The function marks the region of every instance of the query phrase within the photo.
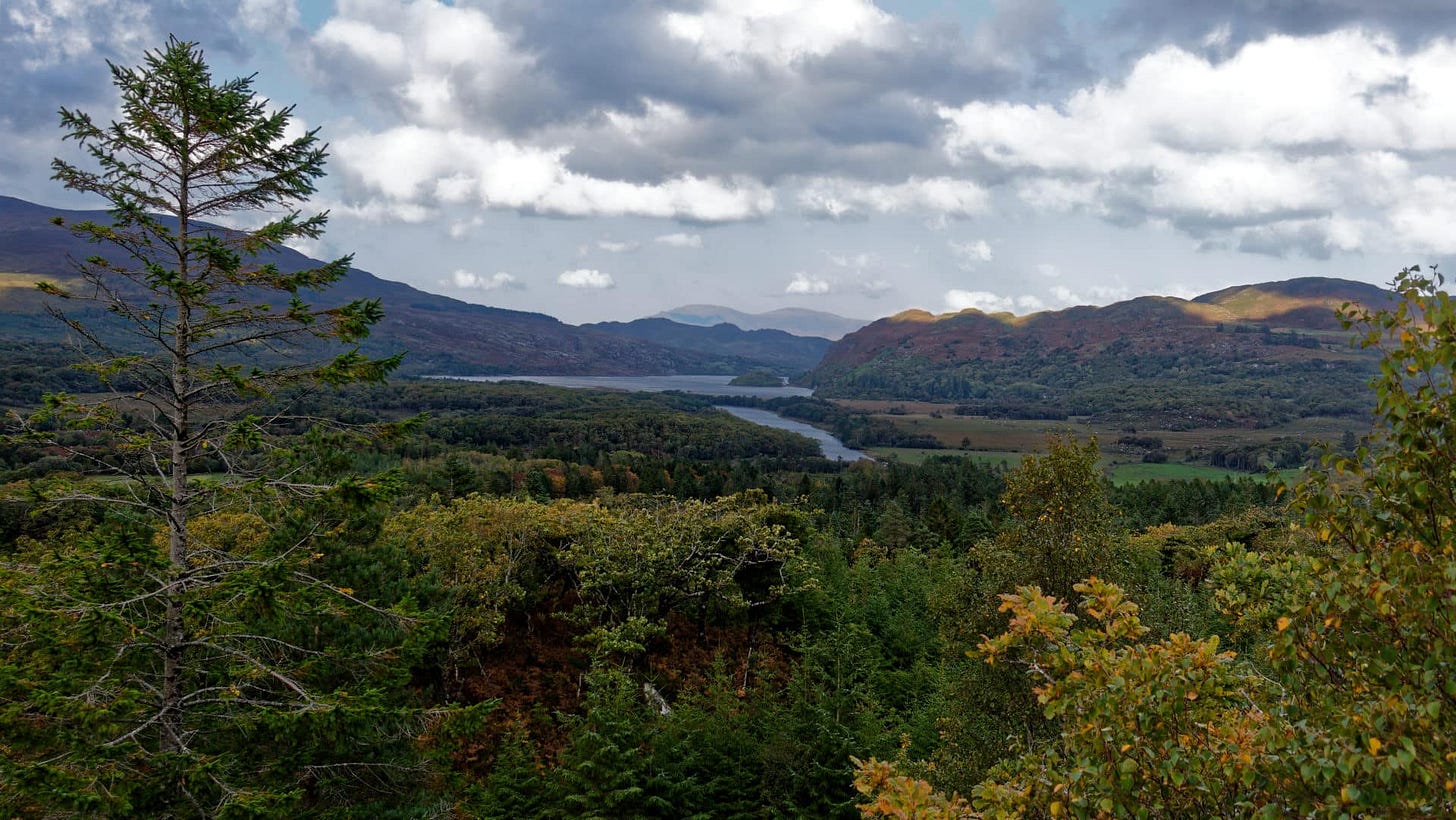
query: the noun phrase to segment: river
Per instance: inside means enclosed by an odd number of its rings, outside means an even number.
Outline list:
[[[771,411],[757,408],[726,406],[717,406],[717,408],[752,423],[789,431],[800,434],[815,440],[820,444],[825,457],[830,460],[851,461],[870,459],[868,455],[849,448],[830,433],[802,422],[786,418]]]
[[[812,396],[812,390],[796,387],[759,387],[730,385],[731,376],[694,375],[678,376],[543,376],[509,375],[505,376],[482,376],[442,377],[462,380],[483,382],[524,381],[561,387],[651,392],[677,391],[712,396],[742,396],[762,398]],[[786,418],[766,409],[720,406],[718,408],[749,422],[801,434],[818,442],[826,458],[832,460],[853,461],[871,458],[865,454],[849,448],[830,433],[802,422]]]

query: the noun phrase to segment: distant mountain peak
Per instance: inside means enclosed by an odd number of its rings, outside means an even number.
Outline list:
[[[668,319],[681,324],[709,327],[724,323],[731,324],[745,331],[762,330],[778,330],[799,336],[819,337],[836,340],[868,324],[869,320],[848,318],[831,313],[800,308],[781,308],[763,313],[748,313],[721,305],[691,304],[660,312],[648,318],[657,319]]]

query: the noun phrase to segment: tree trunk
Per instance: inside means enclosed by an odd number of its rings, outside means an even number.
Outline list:
[[[188,636],[184,619],[184,607],[188,570],[189,526],[188,471],[188,442],[190,435],[190,308],[185,290],[178,289],[177,318],[172,367],[172,430],[170,476],[170,504],[167,517],[169,570],[163,631],[163,676],[160,707],[162,752],[180,752],[186,749],[183,708],[185,653]],[[178,272],[184,289],[189,282],[187,162],[184,155],[181,171],[183,182],[179,193]]]

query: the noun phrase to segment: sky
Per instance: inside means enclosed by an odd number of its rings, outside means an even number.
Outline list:
[[[278,106],[294,105],[296,134],[315,127],[330,145],[329,174],[305,209],[330,211],[328,235],[299,249],[320,258],[355,253],[355,264],[382,277],[472,302],[551,314],[571,323],[637,318],[689,303],[723,304],[753,313],[794,306],[871,320],[907,309],[1033,312],[1154,294],[1186,297],[1236,284],[1318,275],[1385,283],[1405,265],[1439,263],[1456,254],[1456,3],[1445,0],[558,0],[0,0],[0,193],[62,207],[101,207],[49,180],[51,158],[82,159],[57,126],[62,105],[108,119],[117,115],[106,60],[133,66],[171,34],[200,43],[218,80],[255,73],[254,88]]]

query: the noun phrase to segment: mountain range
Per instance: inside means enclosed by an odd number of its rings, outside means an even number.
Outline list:
[[[718,305],[695,304],[683,306],[659,313],[647,318],[670,320],[680,324],[710,327],[725,323],[747,330],[759,330],[776,329],[800,336],[819,337],[836,340],[870,323],[870,320],[848,318],[825,312],[798,308],[782,308],[762,313],[753,314]]]
[[[1020,316],[971,310],[937,316],[917,309],[878,320],[836,342],[805,382],[826,396],[960,402],[968,412],[1051,418],[1085,415],[1104,417],[1158,417],[1160,424],[1257,424],[1300,416],[1358,414],[1366,410],[1365,387],[1375,365],[1374,354],[1351,347],[1351,334],[1342,329],[1336,309],[1348,302],[1376,308],[1390,303],[1393,294],[1375,286],[1338,279],[1305,278],[1224,289],[1189,300],[1157,296],[1142,297],[1102,307],[1079,307]]]
[[[407,350],[404,373],[584,375],[735,374],[765,368],[790,376],[814,366],[829,341],[743,331],[733,327],[708,328],[664,323],[573,327],[545,314],[488,307],[430,293],[353,268],[318,301],[330,303],[370,297],[381,299],[385,314],[364,347],[375,355]],[[70,259],[87,257],[103,249],[83,242],[50,222],[56,216],[72,221],[108,219],[104,211],[67,211],[0,196],[0,324],[7,339],[56,340],[64,334],[60,325],[44,313],[42,297],[33,285],[38,276],[63,281],[74,275]],[[274,262],[286,271],[315,266],[316,261],[284,247],[260,261]]]
[[[323,297],[330,302],[379,297],[385,314],[366,346],[375,355],[406,349],[408,374],[654,375],[659,374],[737,374],[760,368],[791,376],[828,397],[956,402],[964,412],[1051,418],[1078,416],[1157,418],[1159,424],[1258,424],[1307,415],[1363,414],[1365,385],[1375,365],[1373,354],[1353,348],[1335,310],[1348,302],[1379,308],[1393,295],[1375,286],[1337,279],[1307,278],[1226,288],[1188,300],[1150,295],[1098,308],[1085,306],[1021,316],[968,310],[939,316],[915,309],[865,324],[829,314],[788,309],[752,315],[717,306],[689,305],[643,320],[572,326],[546,315],[470,304],[353,269]],[[67,212],[0,196],[0,340],[51,343],[63,337],[62,327],[46,314],[34,280],[72,276],[69,260],[97,252],[49,220],[105,219],[105,212]],[[269,260],[288,270],[313,265],[313,259],[283,248]],[[820,337],[795,336],[782,328],[819,329]]]

